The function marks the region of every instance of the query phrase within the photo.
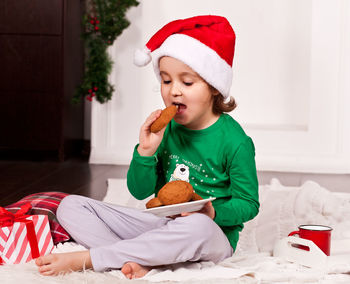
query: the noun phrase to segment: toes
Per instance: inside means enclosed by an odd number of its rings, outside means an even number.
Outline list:
[[[131,268],[130,264],[126,263],[127,264],[124,264],[121,270],[124,274],[130,273],[131,272]]]
[[[121,271],[125,276],[126,278],[131,279],[132,277],[132,268],[130,264],[126,263],[127,264],[124,264],[121,270]]]
[[[54,276],[58,275],[55,271],[49,270],[48,271],[40,273],[41,275],[48,276]]]
[[[36,265],[38,266],[47,265],[45,264],[50,264],[52,261],[52,255],[47,255],[45,256],[39,257],[36,259],[35,260]]]
[[[123,273],[126,278],[128,279],[132,279],[132,276],[134,276],[130,273]]]
[[[130,262],[124,264],[121,270],[123,274],[124,274],[126,278],[131,279],[140,278],[144,276],[148,273],[150,269],[146,267],[140,265],[136,263]]]
[[[125,274],[126,278],[131,279],[133,279],[133,275],[131,274],[126,274],[126,276]]]
[[[41,275],[49,276],[47,275],[53,275],[54,271],[50,268],[52,267],[48,265],[42,265],[44,266],[40,266],[38,269],[38,270]]]
[[[39,270],[40,273],[46,272],[52,269],[49,267],[51,266],[45,265],[41,266],[40,266],[38,270]]]
[[[43,261],[42,261],[41,257],[39,257],[35,259],[35,264],[38,266],[42,266],[43,265]]]

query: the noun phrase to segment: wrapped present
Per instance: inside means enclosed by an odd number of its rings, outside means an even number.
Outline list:
[[[22,206],[16,213],[12,213],[1,207],[0,208],[0,264],[12,264],[25,263],[40,256],[48,254],[53,250],[53,243],[47,215],[25,215],[31,207],[31,203],[29,203]]]

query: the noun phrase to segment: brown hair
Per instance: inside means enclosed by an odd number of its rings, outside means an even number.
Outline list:
[[[216,114],[221,114],[225,112],[230,112],[235,109],[237,105],[235,99],[231,96],[229,97],[229,101],[225,102],[225,99],[223,95],[219,93],[219,94],[214,95],[213,102],[213,113]]]

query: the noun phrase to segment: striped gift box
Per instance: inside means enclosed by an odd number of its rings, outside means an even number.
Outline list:
[[[53,243],[51,234],[47,215],[32,215],[25,218],[25,222],[19,221],[14,222],[13,225],[0,227],[0,262],[10,264],[26,263],[34,258],[32,254],[33,238],[37,242],[37,246],[40,256],[49,254],[53,248]],[[27,228],[27,223],[32,223],[34,226],[35,236],[30,239]]]

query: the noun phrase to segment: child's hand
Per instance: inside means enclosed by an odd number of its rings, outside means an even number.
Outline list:
[[[213,206],[211,201],[210,201],[206,203],[201,210],[194,212],[185,212],[181,213],[181,217],[189,216],[190,215],[196,213],[201,213],[207,215],[209,218],[214,219],[215,217],[215,210]]]
[[[160,108],[159,110],[152,112],[150,116],[146,119],[145,123],[142,126],[140,131],[139,140],[139,145],[137,149],[138,153],[142,156],[153,156],[159,146],[163,138],[165,128],[156,133],[152,133],[150,129],[151,126],[154,121],[160,116],[161,112]]]

